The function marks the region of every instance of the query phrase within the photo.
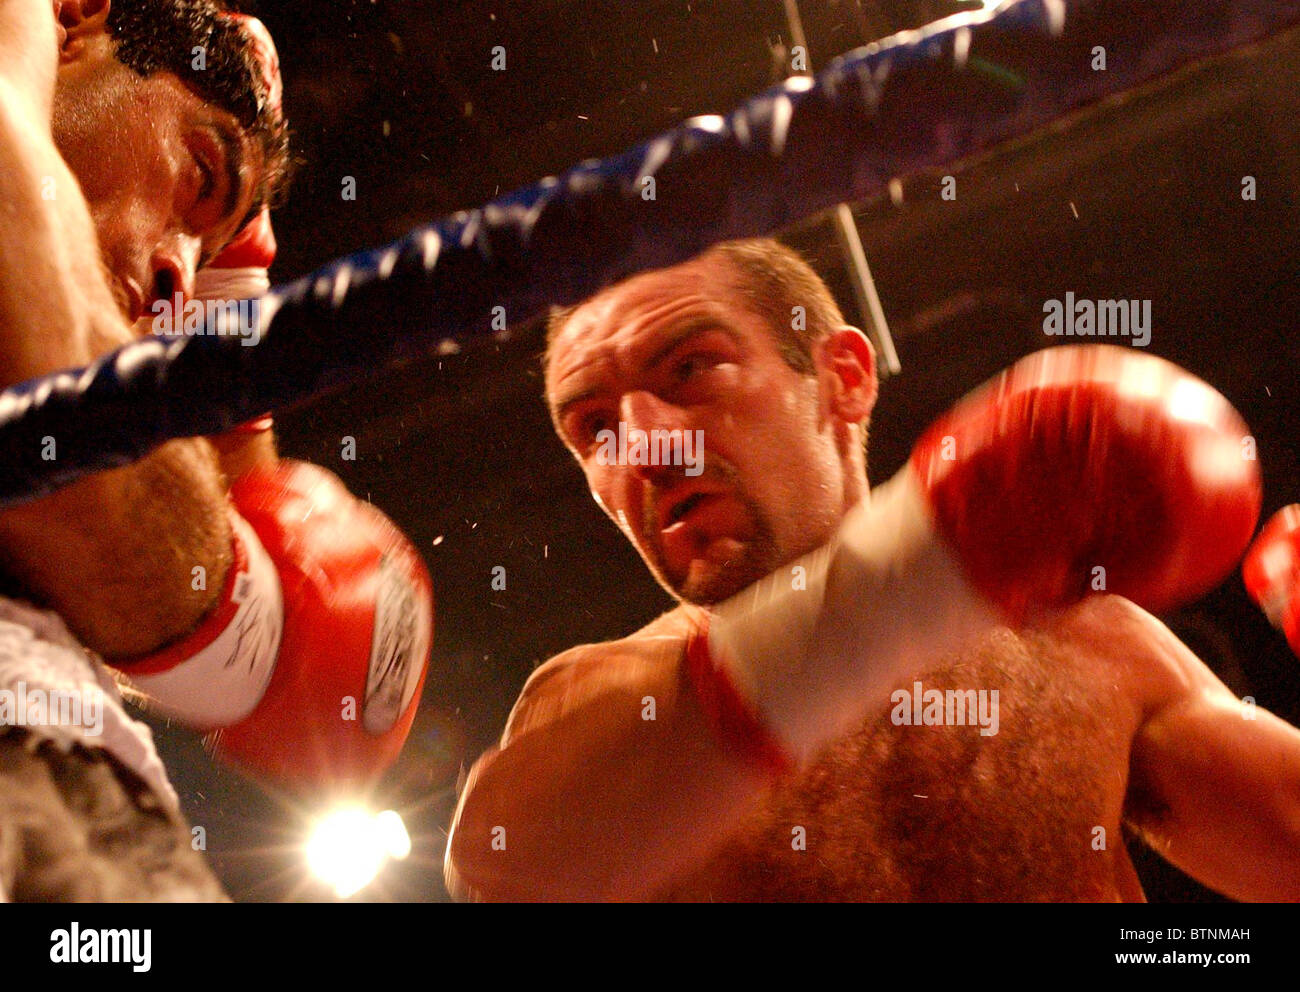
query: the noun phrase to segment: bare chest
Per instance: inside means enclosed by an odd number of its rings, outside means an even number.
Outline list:
[[[1131,874],[1119,830],[1134,719],[1131,705],[1090,659],[1073,655],[1068,646],[1046,642],[1027,644],[1005,631],[989,640],[974,656],[898,686],[891,700],[854,735],[832,748],[809,771],[777,788],[700,873],[678,885],[671,898],[702,899],[941,901],[1119,899],[1116,877]]]

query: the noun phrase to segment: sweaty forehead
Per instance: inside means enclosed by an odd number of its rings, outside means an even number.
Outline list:
[[[696,260],[681,265],[640,275],[605,290],[575,310],[551,344],[548,372],[548,390],[606,357],[643,346],[650,347],[655,340],[670,334],[682,321],[714,319],[734,324],[743,302],[726,277],[725,268],[714,259]]]

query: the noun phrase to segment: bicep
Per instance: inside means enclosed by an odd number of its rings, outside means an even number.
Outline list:
[[[1300,731],[1267,711],[1238,699],[1184,647],[1180,665],[1188,670],[1186,687],[1149,715],[1134,738],[1131,755],[1128,818],[1170,862],[1219,891],[1238,899],[1300,897],[1290,879],[1300,878]]]

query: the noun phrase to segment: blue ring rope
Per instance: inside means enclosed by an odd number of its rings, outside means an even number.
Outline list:
[[[496,306],[517,326],[554,305],[572,304],[629,274],[682,262],[722,240],[767,234],[842,202],[863,200],[883,192],[891,178],[946,164],[1036,129],[1079,107],[1150,81],[1192,61],[1226,53],[1300,23],[1300,0],[1017,0],[886,39],[838,58],[812,79],[796,77],[747,101],[726,117],[698,117],[621,155],[582,163],[563,174],[416,230],[391,245],[342,258],[262,298],[260,344],[248,347],[220,316],[202,335],[134,341],[84,369],[55,373],[0,392],[0,507],[40,497],[92,471],[129,464],[171,438],[219,434],[267,411],[279,411],[398,363],[489,336]],[[1098,46],[1106,50],[1105,71],[1092,69]],[[46,460],[47,436],[57,439],[57,459]]]

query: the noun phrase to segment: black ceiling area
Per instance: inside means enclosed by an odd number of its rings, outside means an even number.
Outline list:
[[[1300,498],[1300,295],[1296,270],[1300,206],[1300,33],[1292,32],[1247,51],[1190,68],[949,170],[899,178],[898,195],[852,206],[903,370],[883,383],[872,427],[868,473],[879,484],[900,467],[925,425],[962,395],[1024,354],[1059,342],[1043,335],[1043,301],[1065,297],[1152,300],[1151,351],[1212,382],[1241,410],[1259,444],[1267,514]],[[316,3],[242,3],[266,22],[279,43],[298,170],[286,204],[274,214],[280,252],[271,279],[283,283],[339,256],[392,241],[411,229],[594,157],[607,157],[697,114],[725,112],[784,77],[791,40],[782,0],[322,0]],[[569,646],[626,635],[672,605],[623,538],[593,503],[578,468],[555,438],[542,399],[539,328],[525,328],[509,342],[411,363],[278,418],[282,452],[322,464],[390,516],[422,552],[434,580],[437,614],[432,666],[410,741],[372,800],[402,812],[416,846],[358,899],[444,902],[441,861],[459,777],[499,735],[511,705],[532,668]],[[307,810],[211,763],[195,734],[152,723],[190,821],[205,826],[209,861],[238,901],[329,900],[331,893],[307,879],[298,847]],[[1300,665],[1233,577],[1199,604],[1164,619],[1234,691],[1300,723]],[[813,62],[978,4],[933,0],[804,0],[799,4]],[[860,320],[834,227],[822,217],[783,233],[826,277],[851,320]],[[1134,842],[1130,845],[1152,901],[1214,901],[1216,897]],[[506,49],[506,71],[490,68],[494,45]],[[941,197],[944,174],[956,179],[957,199]],[[356,460],[341,458],[344,437],[355,438]],[[345,176],[355,179],[355,201],[339,195]],[[491,587],[495,566],[505,568],[506,589]],[[1243,178],[1253,176],[1257,196],[1243,199]]]

